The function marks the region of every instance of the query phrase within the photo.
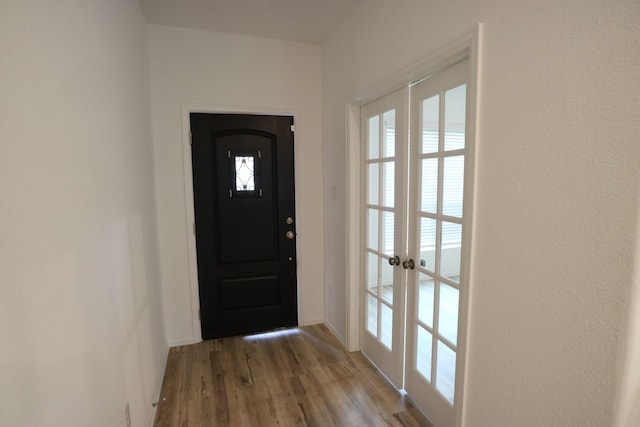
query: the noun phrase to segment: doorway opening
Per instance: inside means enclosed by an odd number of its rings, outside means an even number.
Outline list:
[[[440,426],[460,425],[463,413],[464,369],[466,362],[467,316],[470,296],[473,190],[479,45],[480,29],[470,33],[393,79],[354,99],[348,109],[349,154],[348,163],[348,222],[348,320],[347,343],[350,350],[361,349],[398,388],[404,388],[409,396],[434,424]]]

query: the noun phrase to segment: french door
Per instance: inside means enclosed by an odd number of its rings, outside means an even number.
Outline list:
[[[471,166],[467,134],[467,84],[470,64],[465,60],[429,78],[366,105],[361,108],[365,187],[363,240],[364,266],[362,350],[397,387],[404,388],[412,399],[436,427],[454,426],[460,397],[462,361],[460,357],[465,314],[460,310],[469,279],[466,275],[469,228]]]
[[[405,90],[400,90],[362,107],[365,139],[363,145],[365,163],[366,187],[362,192],[365,196],[363,211],[365,216],[363,235],[366,235],[364,254],[365,275],[363,320],[364,332],[360,334],[363,352],[370,357],[396,387],[403,388],[404,325],[405,299],[403,284],[404,271],[395,267],[401,263],[397,249],[405,246],[406,187],[405,172],[407,164],[407,146],[405,142],[407,117],[406,113],[408,101]]]

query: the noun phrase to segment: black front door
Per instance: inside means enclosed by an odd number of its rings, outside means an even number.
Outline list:
[[[297,325],[297,305],[294,191],[293,117],[287,116],[191,113],[192,157],[197,257],[202,333],[204,339],[269,330],[279,327]]]

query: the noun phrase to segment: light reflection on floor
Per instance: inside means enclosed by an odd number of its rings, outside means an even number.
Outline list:
[[[300,334],[301,330],[298,328],[289,328],[285,329],[281,329],[265,332],[258,333],[244,336],[243,340],[247,341],[262,340],[266,340],[284,337],[296,335]]]

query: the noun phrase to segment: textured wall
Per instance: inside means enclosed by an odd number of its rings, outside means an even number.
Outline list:
[[[136,0],[97,1],[69,0],[54,1],[0,1],[0,270],[0,426],[125,426],[125,407],[129,402],[133,426],[149,425],[167,351],[161,308],[157,252],[148,75],[144,21]]]
[[[323,320],[323,253],[324,241],[323,218],[323,184],[321,130],[321,51],[319,46],[153,25],[148,25],[150,55],[159,231],[163,289],[168,341],[173,344],[200,340],[200,331],[192,326],[192,298],[197,303],[197,290],[190,294],[190,274],[187,220],[183,150],[181,105],[187,104],[214,107],[222,111],[264,111],[295,114],[296,123],[295,145],[299,315],[300,323],[317,323]],[[192,281],[197,278],[192,270]]]
[[[640,4],[636,1],[547,1],[526,3],[501,0],[439,2],[374,0],[360,3],[325,45],[323,75],[325,162],[326,175],[327,229],[326,248],[327,321],[340,333],[345,334],[345,192],[345,99],[456,39],[482,21],[484,25],[476,192],[473,269],[465,401],[465,425],[605,426],[613,423],[628,320],[628,299],[633,287],[634,245],[637,235],[640,159],[639,92]]]

